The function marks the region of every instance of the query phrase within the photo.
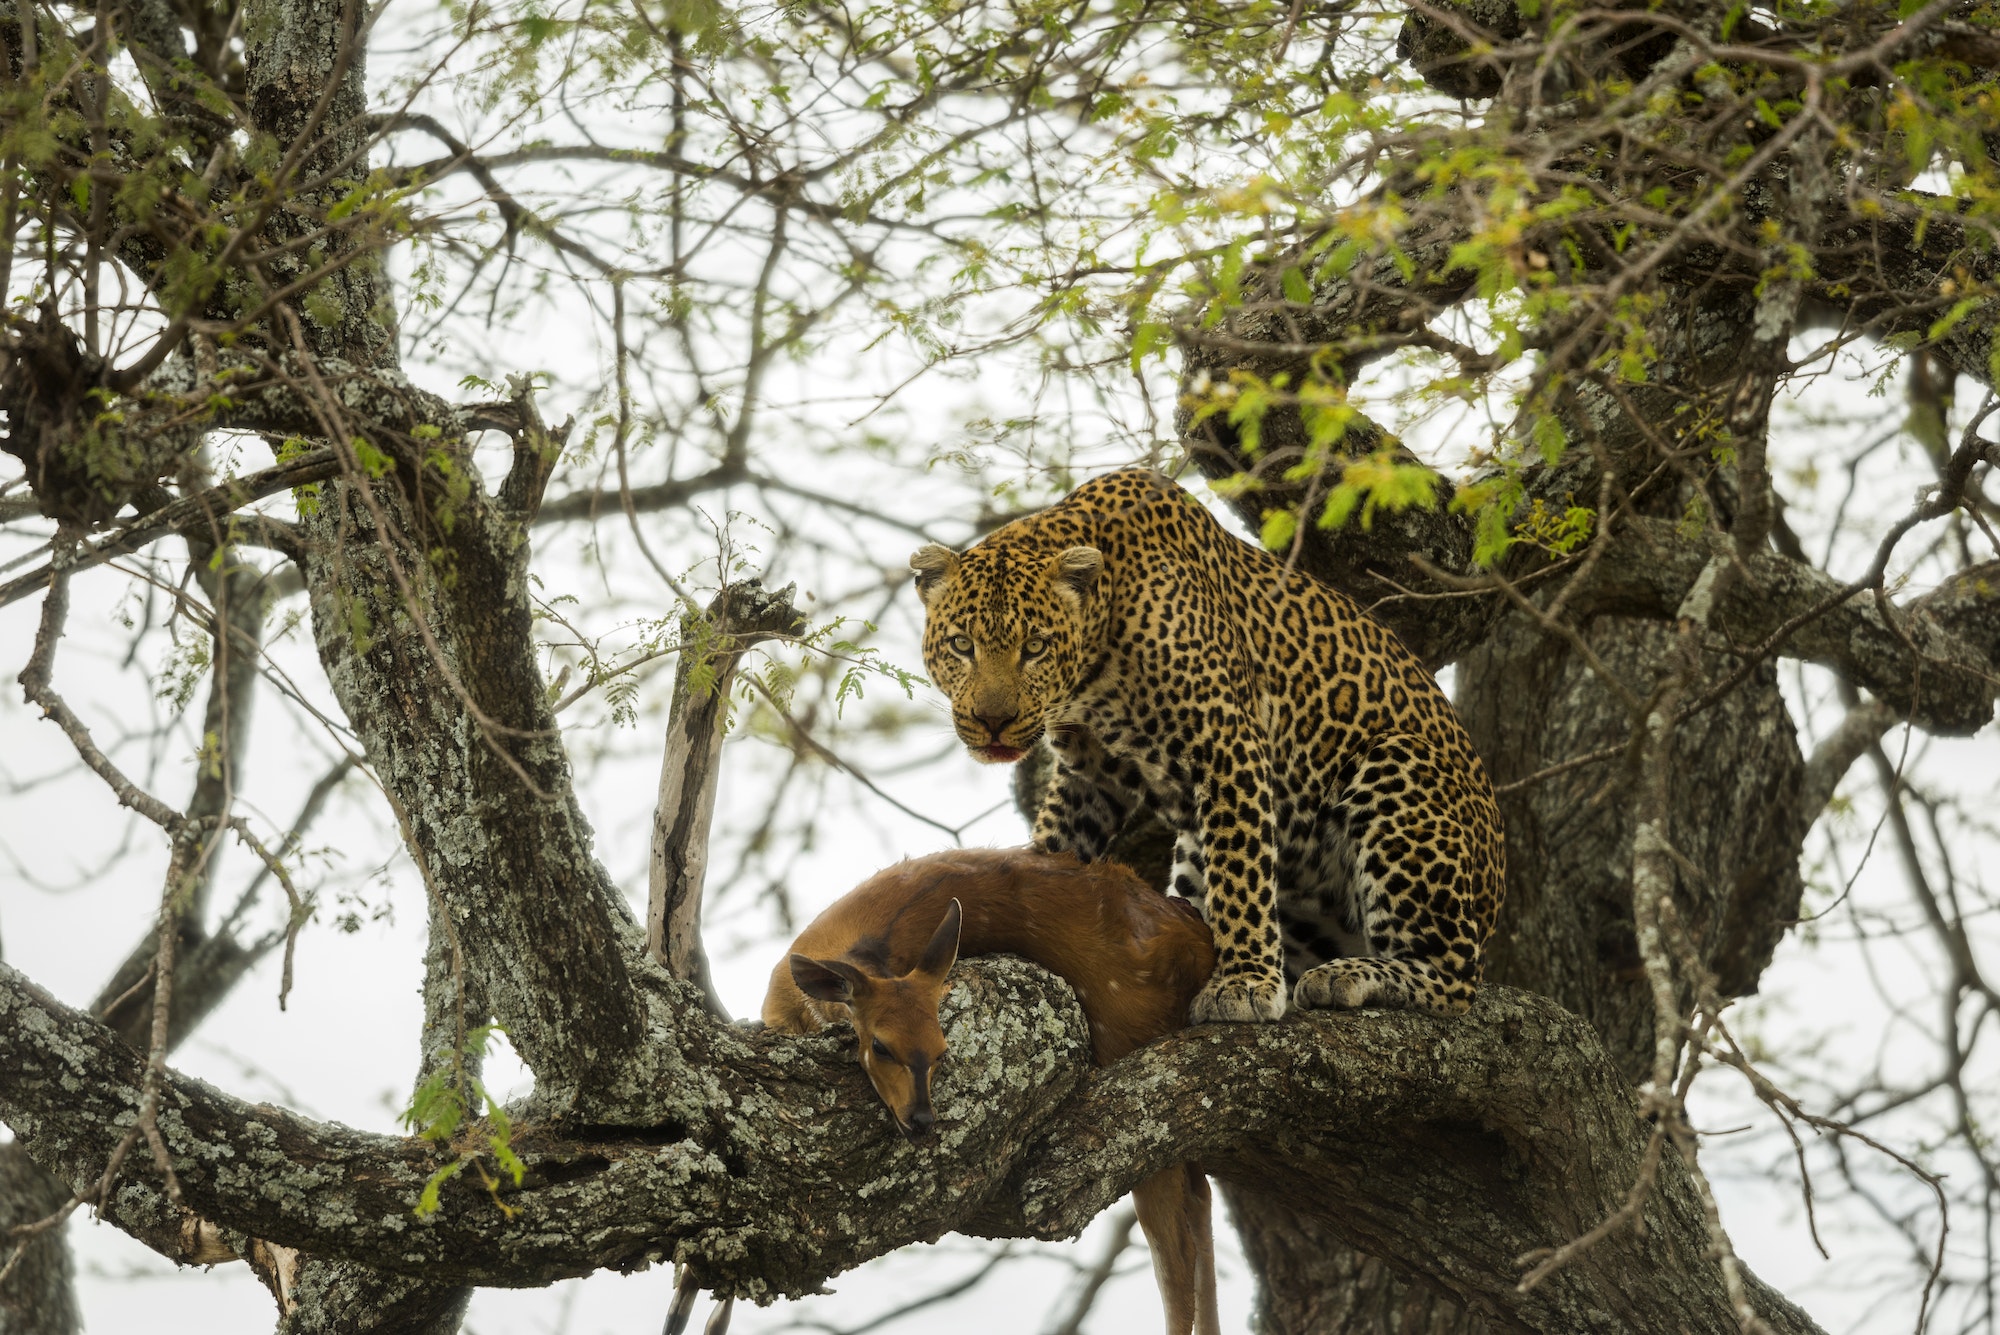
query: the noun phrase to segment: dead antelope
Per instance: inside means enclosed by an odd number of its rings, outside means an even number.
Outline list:
[[[1017,954],[1058,974],[1074,987],[1089,1024],[1095,1061],[1103,1066],[1186,1024],[1189,1002],[1209,977],[1214,961],[1211,931],[1185,902],[1164,896],[1123,866],[1021,849],[952,851],[908,860],[879,873],[829,907],[805,929],[773,972],[762,1010],[766,1026],[805,1034],[845,1020],[854,1026],[860,1060],[904,1137],[921,1142],[934,1128],[931,1079],[947,1047],[936,1016],[952,964],[959,955]],[[1170,1335],[1215,1335],[1218,1329],[1208,1181],[1193,1165],[1176,1165],[1145,1180],[1132,1191],[1138,1218],[1150,1245]]]

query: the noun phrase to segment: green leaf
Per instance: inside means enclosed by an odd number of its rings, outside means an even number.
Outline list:
[[[1513,541],[1507,530],[1504,513],[1496,506],[1489,506],[1479,512],[1475,527],[1474,561],[1479,566],[1490,567],[1504,555]]]
[[[385,475],[393,465],[393,459],[363,437],[355,436],[351,442],[358,464],[372,477],[379,478]]]
[[[1135,374],[1139,372],[1143,360],[1148,356],[1169,348],[1172,342],[1171,326],[1161,322],[1147,321],[1139,324],[1134,330],[1130,360],[1131,368]]]
[[[428,1218],[440,1209],[439,1191],[442,1185],[459,1175],[465,1167],[465,1160],[458,1159],[442,1167],[432,1174],[425,1184],[413,1212],[419,1218]]]
[[[1531,440],[1545,463],[1553,465],[1559,462],[1567,443],[1567,434],[1559,420],[1551,414],[1541,414],[1535,421],[1531,431]]]
[[[1958,301],[1942,316],[1931,325],[1926,335],[1926,341],[1935,341],[1941,339],[1954,328],[1969,314],[1982,304],[1984,297],[1966,297]]]

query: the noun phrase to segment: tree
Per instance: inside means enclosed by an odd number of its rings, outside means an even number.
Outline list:
[[[285,1331],[455,1330],[470,1285],[522,1285],[673,1260],[720,1292],[782,1296],[919,1238],[1066,1236],[1159,1166],[1192,1155],[1223,1181],[1274,1331],[1335,1330],[1818,1329],[1735,1258],[1688,1107],[1697,1074],[1727,1064],[1782,1127],[1891,1154],[1921,1189],[1949,1156],[1989,1219],[1997,1168],[1980,1129],[1983,883],[1949,867],[1991,834],[1883,738],[1896,724],[1942,738],[1986,728],[2000,678],[1990,445],[1955,390],[1992,385],[1993,30],[1972,5],[1613,8],[1418,3],[1385,18],[1337,7],[1078,5],[370,9],[333,0],[13,7],[4,18],[7,483],[0,518],[42,548],[0,596],[38,606],[22,691],[166,862],[157,920],[87,1014],[0,965],[0,1203],[18,1238],[6,1309],[62,1330],[67,1280],[55,1218],[78,1202],[174,1259],[244,1258],[271,1284]],[[782,868],[814,821],[788,794],[902,745],[897,671],[856,619],[890,606],[900,582],[842,524],[972,536],[1112,456],[1187,468],[1259,538],[1384,618],[1456,691],[1507,805],[1510,897],[1482,1002],[1462,1021],[1373,1013],[1186,1034],[1095,1074],[1074,1001],[1049,977],[1001,960],[967,970],[951,1001],[950,1135],[919,1164],[886,1130],[839,1044],[743,1031],[711,1013],[696,926],[722,704],[787,748],[776,797],[712,892]],[[261,957],[292,945],[335,882],[302,857],[306,827],[352,771],[420,878],[431,925],[411,1136],[364,1134],[181,1077],[168,1053]],[[1726,1016],[1803,914],[1802,850],[1851,765],[1867,756],[1941,968],[1929,982],[1941,1077],[1875,1073],[1809,1111]],[[1860,555],[1844,503],[1810,556],[1778,479],[1778,411],[1807,385],[1901,376],[1929,484],[1915,507],[1861,497],[1877,539]],[[170,637],[169,704],[206,695],[177,806],[63,687],[71,595],[115,566],[135,591],[135,642]],[[673,655],[678,684],[656,844],[654,943],[599,860],[579,784],[617,745],[558,720],[577,701],[628,718],[644,673]],[[914,490],[945,449],[900,381],[1008,359],[1031,379],[1020,406],[966,425],[962,483]],[[328,763],[288,828],[246,803],[260,693],[321,724]],[[212,905],[224,843],[245,847],[287,902],[263,936]],[[1777,664],[1821,664],[1846,713],[1806,757]],[[543,582],[557,534],[586,523],[601,595],[588,618]],[[791,561],[848,588],[816,624],[743,582]],[[504,1109],[478,1082],[496,1025],[535,1074],[533,1094]],[[1949,1109],[1928,1168],[1877,1122],[1932,1103]],[[532,338],[553,309],[586,311],[601,359]],[[763,512],[770,553],[697,509],[705,496]],[[1448,477],[1435,447],[1461,407],[1486,416]],[[285,668],[292,627],[310,628],[315,681]],[[735,671],[752,635],[793,645]],[[1159,832],[1133,830],[1126,855],[1149,866]],[[1927,1250],[1939,1225],[1886,1209]],[[1961,1311],[1993,1310],[1990,1263]],[[575,403],[585,420],[550,426],[542,400]],[[956,494],[951,520],[899,501]]]

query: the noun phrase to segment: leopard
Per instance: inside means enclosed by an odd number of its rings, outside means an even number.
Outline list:
[[[1137,811],[1151,812],[1176,834],[1168,892],[1193,902],[1212,927],[1217,967],[1189,1010],[1191,1023],[1278,1021],[1290,1007],[1310,1009],[1402,1008],[1461,1015],[1474,999],[1505,884],[1504,830],[1494,792],[1468,733],[1438,681],[1394,633],[1345,594],[1229,531],[1192,492],[1152,469],[1128,468],[1089,480],[1052,506],[998,528],[962,552],[928,543],[910,561],[923,611],[922,656],[930,681],[947,697],[956,737],[980,763],[1017,764],[1045,738],[1054,764],[1031,831],[1031,847],[1096,862]]]

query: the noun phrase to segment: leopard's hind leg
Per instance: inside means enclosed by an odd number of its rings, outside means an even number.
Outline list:
[[[1335,807],[1351,862],[1349,872],[1370,956],[1333,960],[1302,975],[1293,998],[1301,1008],[1408,1007],[1455,1015],[1469,1007],[1479,978],[1480,948],[1491,916],[1486,904],[1500,870],[1491,863],[1490,806],[1469,792],[1456,767],[1438,764],[1431,742],[1415,735],[1393,734],[1378,738],[1357,764]]]

